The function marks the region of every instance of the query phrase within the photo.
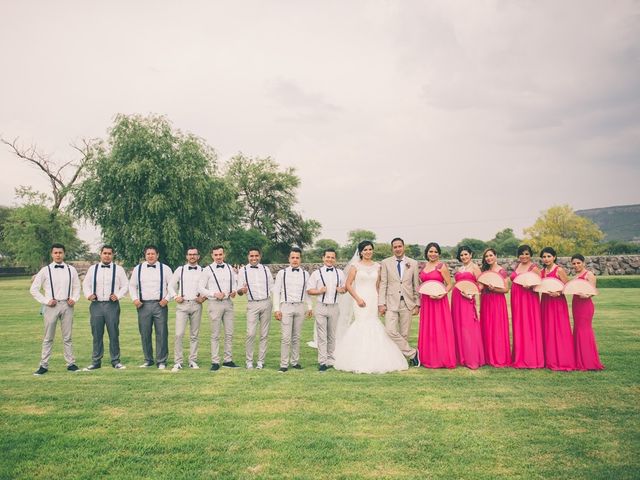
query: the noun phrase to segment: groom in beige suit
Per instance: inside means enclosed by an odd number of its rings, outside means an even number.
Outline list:
[[[419,313],[419,267],[417,261],[405,256],[405,248],[404,241],[400,238],[394,238],[391,243],[394,256],[387,258],[381,262],[381,278],[378,293],[378,306],[380,315],[384,315],[386,331],[389,336],[396,344],[413,366],[420,366],[417,349],[411,347],[408,342],[412,316]]]

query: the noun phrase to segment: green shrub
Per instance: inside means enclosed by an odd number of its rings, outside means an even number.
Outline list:
[[[640,288],[640,275],[630,275],[626,276],[597,276],[597,284],[598,288]]]

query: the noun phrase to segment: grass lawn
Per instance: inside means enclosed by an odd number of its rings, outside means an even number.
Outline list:
[[[317,373],[315,349],[301,348],[304,370],[278,374],[279,324],[273,321],[266,369],[262,371],[240,369],[209,372],[209,325],[203,321],[200,354],[201,371],[185,370],[179,373],[136,368],[143,361],[134,309],[129,299],[122,302],[121,333],[122,360],[129,368],[120,372],[109,367],[107,335],[105,341],[106,357],[101,371],[70,373],[65,370],[59,328],[48,375],[39,378],[32,376],[41,356],[42,324],[38,306],[28,293],[28,279],[0,279],[0,452],[0,478],[50,479],[73,478],[156,479],[251,478],[630,478],[640,478],[640,294],[640,289],[603,289],[597,298],[595,329],[605,372],[562,372],[483,368],[477,371],[411,369],[405,372],[375,376],[337,372]],[[91,344],[87,302],[82,300],[76,308],[73,343],[80,368],[90,364]],[[237,301],[233,360],[244,365],[244,300]],[[306,321],[303,340],[312,338],[312,321]],[[171,309],[169,346],[172,360],[173,313]]]

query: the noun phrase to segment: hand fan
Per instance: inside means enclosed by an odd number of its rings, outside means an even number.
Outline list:
[[[597,289],[587,280],[583,279],[576,278],[568,282],[564,285],[563,293],[569,295],[597,295],[598,293]]]
[[[541,293],[547,293],[562,292],[564,286],[563,282],[556,278],[544,278],[539,285],[535,286],[534,291]]]
[[[446,294],[446,289],[445,285],[441,282],[434,280],[429,280],[421,284],[419,291],[422,294],[430,296],[437,296],[441,295]]]
[[[478,278],[478,282],[488,286],[492,286],[496,288],[505,288],[505,282],[502,276],[495,272],[491,271],[484,271]]]

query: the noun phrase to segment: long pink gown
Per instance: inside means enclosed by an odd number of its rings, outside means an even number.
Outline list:
[[[556,298],[544,293],[541,296],[541,315],[546,368],[558,371],[568,371],[575,370],[575,359],[573,339],[569,317],[568,308],[565,296],[561,295]],[[558,265],[548,274],[544,268],[541,273],[542,278],[558,278]]]
[[[511,297],[510,299],[511,309],[513,342],[512,355],[512,367],[517,368],[544,368],[544,353],[542,337],[542,329],[540,309],[540,300],[537,292],[512,282]],[[513,281],[519,274],[514,270],[509,278]],[[535,266],[530,264],[528,271],[532,271]]]
[[[442,299],[435,300],[426,295],[421,295],[421,302],[418,338],[419,359],[422,365],[427,368],[456,368],[456,363],[454,332],[448,298],[446,294]],[[421,271],[419,275],[421,281],[434,280],[444,282],[443,277],[439,270],[443,264],[438,264],[435,270],[428,273]]]
[[[581,370],[601,370],[605,368],[600,361],[596,342],[592,326],[592,321],[594,314],[594,305],[591,298],[581,298],[577,295],[573,295],[572,304],[572,310],[574,325],[574,329],[573,333],[575,352],[576,369]],[[586,271],[577,278],[585,279],[588,272]]]
[[[476,369],[484,365],[485,361],[480,323],[477,314],[475,302],[475,298],[469,299],[463,296],[459,289],[453,288],[451,298],[451,310],[455,337],[456,355],[458,364],[463,365],[471,369]],[[472,272],[457,272],[454,277],[456,282],[464,280],[473,281],[475,284],[476,279]]]
[[[505,293],[493,292],[489,291],[488,288],[484,288],[481,293],[480,310],[480,319],[486,363],[495,367],[507,367],[511,365],[511,356],[509,332],[509,321]],[[507,274],[505,270],[501,268],[498,272],[503,278],[507,278]]]

